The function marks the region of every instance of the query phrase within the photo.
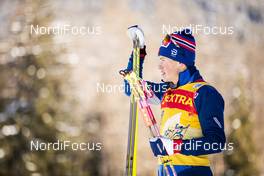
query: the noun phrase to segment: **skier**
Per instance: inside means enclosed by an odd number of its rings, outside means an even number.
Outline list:
[[[195,49],[196,45],[194,37],[189,29],[185,29],[165,36],[159,49],[160,62],[159,67],[163,79],[161,83],[147,82],[161,103],[161,110],[160,131],[161,137],[151,138],[150,145],[154,156],[158,157],[159,163],[158,172],[158,176],[172,175],[183,176],[212,176],[208,155],[221,152],[224,147],[226,139],[224,129],[224,101],[220,93],[213,87],[206,82],[204,80],[195,66]],[[144,60],[146,54],[146,50],[143,32],[138,26],[131,26],[128,31],[129,35],[132,40],[139,39],[141,48],[140,53],[140,75],[142,78],[142,72]],[[126,71],[132,70],[132,56],[131,54]],[[126,90],[126,94],[130,96],[129,85],[125,80]]]

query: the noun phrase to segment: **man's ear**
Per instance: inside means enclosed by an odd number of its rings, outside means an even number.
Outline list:
[[[187,69],[187,66],[185,64],[181,63],[179,63],[180,65],[180,70],[181,72]]]

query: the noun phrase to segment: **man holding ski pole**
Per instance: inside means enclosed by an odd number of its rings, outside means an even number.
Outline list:
[[[157,98],[160,100],[161,110],[160,131],[161,137],[154,137],[150,139],[150,146],[155,157],[158,157],[159,164],[158,171],[158,176],[172,175],[170,176],[212,176],[208,155],[221,152],[224,147],[226,139],[224,129],[224,101],[221,95],[217,90],[204,80],[195,66],[195,49],[196,45],[194,37],[189,29],[181,31],[177,31],[171,34],[167,34],[163,40],[158,53],[160,60],[159,68],[163,78],[161,83],[147,82]],[[141,44],[140,57],[140,70],[139,74],[142,78],[142,73],[144,58],[146,54],[144,42],[143,32],[137,25],[129,28],[128,32],[132,40],[139,39]],[[131,71],[132,67],[133,55],[131,55],[126,71]],[[130,91],[126,88],[130,85],[125,81],[126,89],[126,94],[130,96]],[[136,36],[140,34],[140,37]]]

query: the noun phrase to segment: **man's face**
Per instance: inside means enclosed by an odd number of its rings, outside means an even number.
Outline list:
[[[160,59],[159,68],[161,72],[161,76],[162,76],[164,81],[167,82],[172,82],[176,84],[178,81],[179,73],[185,69],[186,69],[186,66],[183,64],[168,58],[164,57],[160,57]]]

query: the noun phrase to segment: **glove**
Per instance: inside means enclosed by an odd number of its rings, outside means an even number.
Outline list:
[[[160,156],[172,155],[178,153],[180,153],[181,149],[182,141],[181,139],[170,140],[172,139],[161,137],[154,137],[156,138],[152,138],[148,141],[150,142],[150,146],[155,157]]]
[[[127,31],[127,34],[129,37],[133,42],[137,39],[139,40],[139,45],[141,49],[144,48],[145,45],[144,34],[142,29],[137,26],[139,25],[133,25],[135,26],[130,26]]]
[[[140,49],[140,72],[142,72],[144,60],[146,55],[147,55],[146,50],[146,46],[144,46],[144,47]],[[132,52],[129,58],[128,63],[126,70],[129,71],[131,71],[133,66],[133,52]]]

